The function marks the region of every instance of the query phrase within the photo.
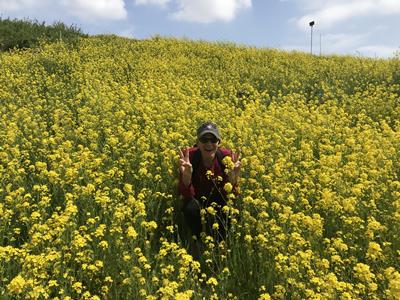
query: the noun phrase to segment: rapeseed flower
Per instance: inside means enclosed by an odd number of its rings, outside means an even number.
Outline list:
[[[228,182],[229,183],[225,183],[224,188],[224,190],[228,193],[230,193],[231,192],[233,188],[232,184]]]
[[[20,275],[15,276],[8,285],[7,287],[12,294],[16,294],[17,295],[21,294],[26,284],[26,282],[24,278]]]
[[[63,43],[45,44],[34,50],[0,52],[1,111],[0,124],[0,238],[0,291],[16,298],[94,299],[111,297],[159,299],[188,298],[231,299],[240,298],[242,286],[246,286],[248,298],[399,299],[397,226],[400,214],[398,167],[400,148],[397,71],[397,59],[373,60],[345,57],[326,57],[316,62],[308,55],[226,45],[158,38],[140,41],[110,37],[93,37],[81,40],[73,50]],[[205,119],[217,119],[223,138],[221,147],[240,150],[243,154],[240,186],[225,185],[228,201],[222,210],[230,220],[225,241],[218,241],[204,236],[195,242],[205,248],[203,257],[196,261],[186,252],[185,231],[180,215],[181,205],[175,190],[178,181],[176,148],[185,148],[195,140],[192,129]],[[201,210],[201,217],[214,219],[215,229],[220,226],[215,206]],[[229,156],[224,160],[226,172],[232,170],[233,160]],[[218,184],[221,180],[209,171],[206,176]],[[200,282],[206,283],[206,289],[200,288]],[[233,188],[241,192],[234,197]]]

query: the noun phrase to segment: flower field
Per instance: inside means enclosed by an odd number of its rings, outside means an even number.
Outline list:
[[[354,57],[323,57],[238,46],[226,43],[213,43],[157,38],[141,41],[107,36],[84,38],[75,48],[59,42],[34,49],[0,53],[0,299],[367,299],[400,299],[400,62],[398,58],[383,60]],[[239,196],[232,198],[224,209],[231,219],[228,238],[219,244],[211,236],[203,236],[204,255],[197,262],[187,252],[190,235],[184,225],[177,190],[177,173],[178,149],[194,145],[197,125],[212,119],[220,128],[224,146],[242,153],[242,167]],[[213,219],[214,209],[203,210],[204,217]]]

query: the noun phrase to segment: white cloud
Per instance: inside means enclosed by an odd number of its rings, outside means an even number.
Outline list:
[[[316,38],[313,47],[313,53],[318,55],[321,49],[321,55],[345,54],[350,55],[358,55],[366,57],[377,57],[388,58],[393,56],[400,51],[400,46],[376,45],[365,45],[368,41],[368,34],[327,34],[322,39],[320,50],[318,38]],[[293,51],[292,50],[310,53],[310,46],[307,47],[303,45],[284,45],[280,47],[283,50]]]
[[[374,57],[384,57],[388,58],[389,57],[393,57],[400,49],[399,47],[386,46],[382,45],[366,45],[368,46],[363,46],[356,49],[355,51],[361,55],[363,56]]]
[[[138,5],[154,5],[165,6],[171,0],[135,0],[135,4]]]
[[[124,37],[130,38],[134,38],[135,36],[135,27],[131,26],[131,27],[126,28],[121,31],[118,32],[117,35]]]
[[[72,16],[75,16],[83,20],[93,21],[101,19],[105,19],[114,20],[124,19],[127,17],[127,13],[125,9],[125,4],[123,0],[98,0],[94,1],[78,0],[62,0],[61,4],[63,5]]]
[[[399,51],[395,47],[399,41],[398,37],[394,34],[393,30],[399,26],[400,14],[400,0],[315,0],[311,1],[307,0],[292,0],[300,11],[300,16],[289,20],[289,24],[293,25],[305,33],[310,31],[309,22],[315,20],[314,33],[314,43],[313,48],[319,51],[319,36],[322,35],[322,54],[343,54],[358,55],[374,57],[388,57],[392,56],[394,52]]]
[[[318,55],[321,50],[321,54],[325,55],[338,54],[340,53],[345,54],[354,54],[355,49],[365,42],[368,36],[367,34],[345,34],[327,34],[321,37],[321,44],[319,35],[314,37],[313,46],[313,53]],[[310,52],[310,45],[308,44],[307,46],[301,45],[285,45],[279,48],[286,50],[297,50],[305,52]]]
[[[348,19],[357,15],[361,15],[366,14],[370,11],[371,7],[369,3],[365,3],[361,4],[348,2],[349,3],[341,5],[337,5],[323,8],[312,13],[304,16],[298,20],[298,27],[304,27],[304,24],[308,24],[309,20],[315,20],[319,28],[324,29],[329,28],[341,21]]]
[[[3,12],[10,12],[17,11],[28,8],[32,8],[37,5],[44,1],[32,0],[12,0],[14,1],[6,0],[0,0],[0,11]]]
[[[84,0],[0,0],[0,12],[10,12],[22,14],[37,15],[39,11],[49,11],[56,12],[57,16],[61,12],[71,16],[76,17],[84,21],[111,20],[119,20],[127,18],[127,12],[125,6],[125,0],[92,0],[94,1]],[[150,5],[164,7],[171,3],[171,9],[176,8],[175,11],[171,11],[170,16],[173,19],[183,21],[203,23],[209,23],[217,21],[222,21],[227,22],[233,20],[242,9],[250,8],[252,5],[252,0],[132,0],[135,5]]]
[[[368,34],[345,34],[327,34],[322,37],[321,42],[322,47],[325,53],[329,53],[329,54],[342,52],[346,52],[348,53],[352,52],[354,48],[358,46],[367,40]]]
[[[223,21],[227,22],[232,20],[237,14],[241,9],[251,8],[251,0],[178,0],[179,7],[178,11],[172,14],[173,19],[191,22],[208,23],[216,21]]]
[[[20,16],[37,16],[46,13],[48,16],[53,15],[62,15],[67,14],[79,18],[84,21],[108,20],[114,20],[125,19],[127,16],[124,0],[97,0],[95,1],[83,0],[13,0],[0,0],[0,13],[11,13]]]
[[[319,0],[315,1],[298,0],[299,3],[307,13],[297,20],[297,24],[299,28],[306,28],[309,21],[314,20],[320,29],[328,29],[336,25],[340,22],[356,17],[365,16],[376,16],[395,15],[400,14],[400,1],[396,0],[341,0],[323,1]]]

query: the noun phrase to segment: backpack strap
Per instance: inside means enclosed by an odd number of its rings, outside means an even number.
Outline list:
[[[198,168],[200,164],[201,158],[201,152],[199,148],[196,148],[198,149],[194,152],[191,163],[192,164],[193,172],[194,173]]]

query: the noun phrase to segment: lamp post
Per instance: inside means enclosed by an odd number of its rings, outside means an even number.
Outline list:
[[[310,51],[312,56],[312,48],[313,44],[312,41],[313,31],[313,27],[315,24],[314,20],[313,22],[312,20],[309,24],[309,25],[311,28],[311,44]]]
[[[319,56],[321,56],[322,50],[322,45],[321,38],[322,40],[322,36],[320,33],[320,37],[319,41],[320,47],[318,48],[320,48],[319,52]]]

